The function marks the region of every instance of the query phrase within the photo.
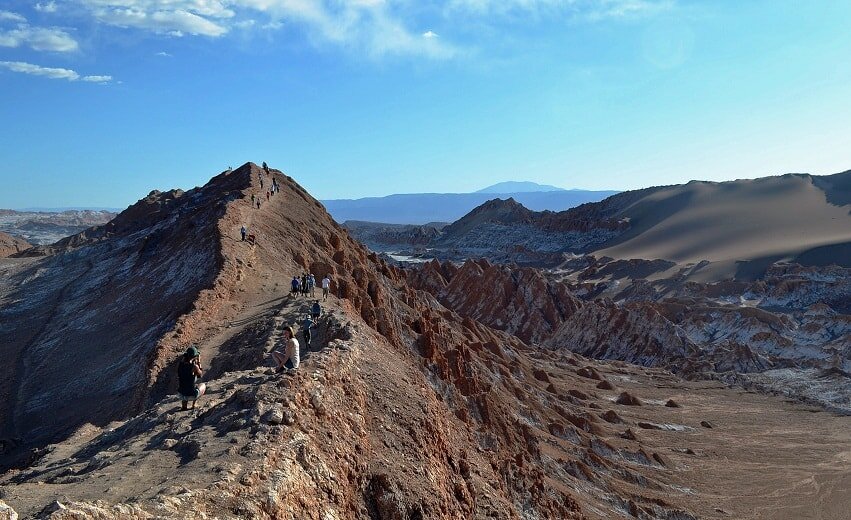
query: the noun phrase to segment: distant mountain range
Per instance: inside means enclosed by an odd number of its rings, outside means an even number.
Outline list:
[[[356,199],[335,199],[322,201],[328,211],[337,222],[355,221],[376,222],[391,224],[424,224],[437,221],[444,222],[452,222],[461,218],[475,208],[498,195],[504,198],[512,198],[527,208],[536,211],[562,211],[589,202],[596,202],[620,192],[609,190],[602,191],[570,190],[529,182],[511,182],[498,183],[473,193],[442,193],[396,194],[380,197],[371,197]]]
[[[569,191],[562,188],[550,185],[546,185],[528,181],[507,181],[492,185],[477,191],[476,193],[500,194],[536,192]]]
[[[671,264],[698,266],[702,276],[714,279],[732,276],[752,278],[777,261],[791,261],[810,266],[839,265],[851,268],[851,171],[827,176],[796,174],[719,183],[695,181],[680,185],[657,187],[619,193],[604,200],[560,212],[536,211],[521,202],[521,197],[496,196],[444,228],[420,230],[415,226],[393,229],[383,224],[347,226],[353,235],[374,250],[398,252],[425,249],[428,256],[455,260],[483,257],[496,261],[555,266],[577,254],[589,253],[617,260],[660,260]],[[710,269],[703,262],[713,263]]]

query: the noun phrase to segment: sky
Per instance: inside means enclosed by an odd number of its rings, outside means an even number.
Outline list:
[[[624,190],[700,179],[717,181],[798,172],[829,174],[851,169],[851,1],[529,0],[3,0],[0,13],[0,208],[89,206],[123,208],[155,189],[192,188],[231,166],[264,161],[294,177],[318,199],[353,198],[415,192],[470,192],[500,181],[527,180],[569,188]]]

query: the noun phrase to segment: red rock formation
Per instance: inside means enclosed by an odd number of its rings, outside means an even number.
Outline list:
[[[23,251],[31,247],[31,245],[27,241],[17,237],[12,236],[6,233],[0,232],[0,258],[7,257]]]

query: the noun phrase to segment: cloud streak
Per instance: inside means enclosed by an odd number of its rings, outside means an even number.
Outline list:
[[[25,62],[0,61],[0,66],[14,72],[44,77],[51,79],[60,79],[70,81],[78,81],[96,83],[107,83],[112,81],[112,76],[108,75],[89,75],[83,76],[71,69],[61,68],[45,67]]]
[[[35,27],[29,25],[25,17],[19,14],[7,11],[0,11],[0,22],[13,22],[17,26],[8,29],[0,28],[0,47],[16,48],[22,46],[27,46],[37,51],[64,52],[71,52],[79,50],[79,46],[76,40],[64,30],[57,28]]]

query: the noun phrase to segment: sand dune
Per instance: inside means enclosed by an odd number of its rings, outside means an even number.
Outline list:
[[[844,256],[836,253],[851,246],[851,209],[849,197],[850,172],[824,177],[793,175],[721,183],[693,182],[652,192],[622,210],[619,216],[630,218],[632,228],[597,253],[616,258],[664,259],[682,263],[708,261],[717,262],[734,262],[807,258],[809,263],[828,263]]]

